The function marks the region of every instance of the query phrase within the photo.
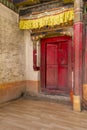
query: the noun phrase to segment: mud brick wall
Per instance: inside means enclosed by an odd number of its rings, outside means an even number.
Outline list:
[[[18,24],[18,14],[17,14],[8,8],[1,4],[0,5],[0,102],[4,102],[5,101],[14,99],[18,97],[23,93],[25,92],[25,81],[24,83],[25,77],[25,51],[24,36],[24,32],[20,30],[19,31]]]

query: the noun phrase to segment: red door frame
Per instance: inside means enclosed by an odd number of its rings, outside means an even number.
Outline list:
[[[60,92],[56,93],[56,91],[53,92],[47,91],[46,86],[46,69],[45,71],[46,67],[45,68],[46,64],[46,44],[49,43],[51,44],[55,42],[59,42],[68,41],[71,45],[72,38],[69,36],[59,36],[57,37],[53,37],[49,38],[41,39],[41,61],[40,59],[41,63],[40,71],[41,75],[40,73],[41,77],[40,76],[41,81],[41,91],[46,93],[51,94],[51,93],[54,94],[63,94]],[[69,58],[69,62],[68,71],[69,75],[68,80],[68,84],[71,90],[72,84],[72,69],[71,65],[72,67],[71,58]],[[71,54],[71,48],[69,48],[69,54]],[[71,55],[68,56],[73,57]]]

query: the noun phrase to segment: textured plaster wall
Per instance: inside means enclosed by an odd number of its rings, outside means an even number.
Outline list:
[[[24,34],[25,43],[26,49],[26,80],[29,80],[36,81],[40,80],[40,72],[38,71],[34,71],[33,68],[33,43],[31,39],[30,32],[29,31],[25,31]]]
[[[25,47],[24,40],[24,32],[19,30],[17,20],[18,22],[18,15],[12,11],[1,4],[0,5],[0,83],[8,82],[19,81],[24,80],[25,76],[24,78],[24,59],[25,55],[24,52],[25,54],[24,50],[25,52],[24,45]]]
[[[19,85],[16,85],[16,83],[12,84],[14,82],[20,82],[25,80],[25,51],[24,36],[24,32],[19,30],[18,25],[18,14],[17,14],[3,5],[1,3],[0,6],[0,102],[16,98],[17,97],[23,92],[25,91],[25,85],[23,85],[23,83],[21,87],[21,82]],[[11,83],[9,88],[9,84],[8,84],[6,88],[6,85],[8,83]],[[5,84],[5,88],[4,86],[3,84]],[[10,95],[12,96],[9,96]]]

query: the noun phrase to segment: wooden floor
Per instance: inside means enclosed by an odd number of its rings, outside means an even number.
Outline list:
[[[80,113],[72,111],[72,106],[67,104],[61,104],[57,102],[43,100],[27,99],[22,98],[7,104],[0,106],[0,130],[87,130],[87,111],[84,111]]]

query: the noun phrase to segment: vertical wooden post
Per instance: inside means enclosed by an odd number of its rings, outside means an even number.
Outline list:
[[[83,34],[84,41],[84,45],[83,43],[84,47],[83,58],[83,64],[84,62],[83,69],[83,78],[84,76],[83,83],[83,96],[84,100],[86,100],[87,102],[87,25],[85,23],[84,25],[84,36]]]
[[[74,67],[75,73],[75,80],[74,78],[75,82],[74,92],[73,103],[73,109],[76,111],[81,111],[81,104],[82,88],[82,44],[83,28],[83,0],[75,0],[74,3],[74,16],[75,14],[74,19],[74,43],[75,59],[75,69]]]

